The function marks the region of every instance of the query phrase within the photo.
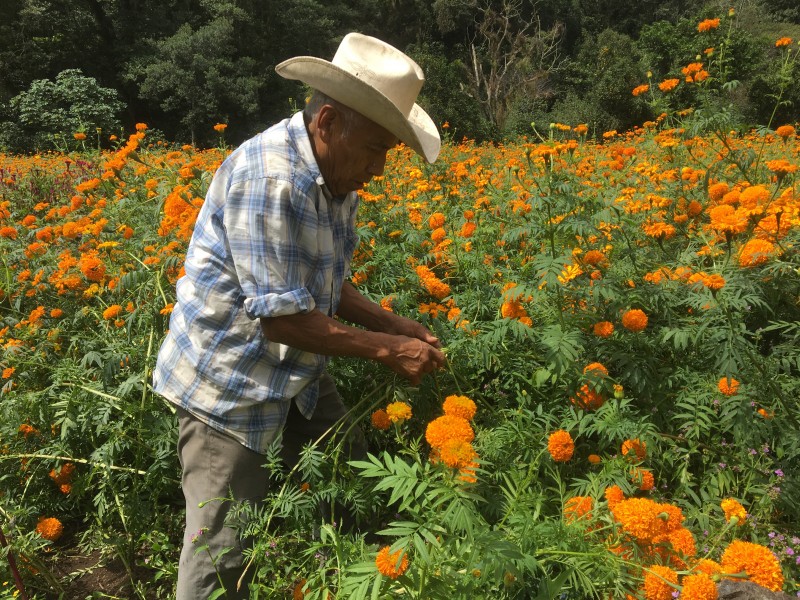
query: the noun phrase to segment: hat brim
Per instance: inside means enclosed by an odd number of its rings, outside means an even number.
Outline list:
[[[276,72],[284,78],[298,80],[351,108],[395,135],[403,142],[431,163],[437,159],[441,146],[441,142],[437,127],[431,118],[419,105],[415,104],[407,117],[381,92],[350,73],[327,61],[316,57],[302,56],[286,60],[275,67]]]

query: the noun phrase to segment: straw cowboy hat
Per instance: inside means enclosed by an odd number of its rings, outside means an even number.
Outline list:
[[[331,62],[316,57],[302,56],[288,59],[275,67],[277,73],[283,77],[300,81],[349,107],[388,130],[431,163],[436,160],[441,146],[440,136],[435,124],[426,112],[416,104],[416,99],[424,82],[424,75],[420,67],[409,57],[395,48],[378,39],[357,33],[348,33],[341,42]]]

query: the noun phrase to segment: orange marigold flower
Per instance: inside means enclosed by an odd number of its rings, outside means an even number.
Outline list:
[[[735,519],[734,523],[740,526],[744,524],[747,514],[745,509],[737,500],[730,498],[726,498],[721,501],[720,505],[724,513],[726,521],[730,522]]]
[[[775,245],[768,241],[755,238],[746,242],[739,252],[738,260],[740,267],[752,267],[761,265],[767,262],[775,252]]]
[[[676,78],[670,78],[672,79],[667,79],[661,82],[658,86],[661,91],[665,93],[671,91],[676,88],[680,80]]]
[[[475,223],[470,221],[466,221],[462,226],[460,231],[459,236],[463,238],[467,238],[471,237],[474,233],[477,227]]]
[[[775,592],[781,591],[784,581],[780,563],[774,554],[766,547],[756,544],[735,539],[725,550],[720,560],[722,571],[728,574],[734,574],[745,572],[750,580],[759,585]]]
[[[459,469],[464,469],[473,465],[477,455],[471,443],[458,439],[450,439],[443,444],[438,453],[439,460],[450,468]]]
[[[306,595],[310,594],[310,590],[304,590],[306,583],[306,579],[302,579],[293,587],[292,598],[294,600],[303,600]]]
[[[2,378],[4,379],[8,379],[12,377],[15,371],[15,367],[8,367],[2,370]]]
[[[412,417],[412,410],[410,405],[404,402],[398,401],[389,404],[386,408],[386,413],[390,422],[397,424],[401,424]]]
[[[114,304],[105,309],[103,313],[103,319],[108,320],[116,319],[122,311],[122,306]]]
[[[387,430],[391,425],[391,421],[387,413],[384,409],[379,409],[372,413],[371,418],[371,423],[374,428],[381,430]]]
[[[677,559],[681,561],[681,568],[685,568],[686,566],[681,559],[683,557],[689,558],[695,556],[697,552],[694,537],[690,530],[682,526],[669,533],[666,538],[672,547],[674,552],[680,555]]]
[[[583,374],[591,374],[597,377],[602,377],[608,375],[608,371],[606,367],[602,364],[598,362],[594,362],[587,365],[583,370]]]
[[[632,91],[632,95],[636,97],[649,91],[650,87],[649,84],[643,84],[635,87]]]
[[[79,267],[85,278],[90,281],[97,282],[103,281],[106,272],[106,268],[104,264],[97,256],[91,255],[87,255],[80,259]]]
[[[400,550],[390,554],[390,546],[385,546],[378,553],[375,561],[377,569],[383,575],[395,580],[407,570],[409,563],[406,553]]]
[[[793,40],[789,37],[782,37],[775,41],[775,47],[782,47],[791,45]]]
[[[795,134],[795,128],[791,125],[783,125],[778,127],[774,132],[785,141],[789,137]]]
[[[621,446],[621,452],[624,457],[629,457],[636,460],[641,461],[646,458],[646,443],[637,438],[633,439],[626,439]]]
[[[581,258],[582,262],[588,265],[597,266],[601,266],[608,260],[603,252],[596,250],[588,250]]]
[[[678,574],[672,569],[668,567],[660,565],[653,565],[646,570],[644,581],[644,590],[646,600],[672,600],[672,593],[677,590]]]
[[[440,300],[451,294],[449,285],[439,280],[433,272],[426,265],[418,265],[415,270],[423,286],[432,296]]]
[[[737,393],[740,382],[734,378],[723,377],[719,380],[717,385],[718,389],[723,395],[728,396],[732,396]]]
[[[17,239],[18,234],[17,230],[13,227],[7,226],[3,226],[5,227],[0,228],[0,237],[15,240]]]
[[[798,166],[789,162],[787,159],[776,159],[772,160],[766,161],[766,165],[769,170],[779,177],[784,177],[789,174],[797,172]]]
[[[713,184],[708,187],[708,192],[709,198],[715,202],[720,201],[724,195],[728,193],[731,190],[726,182],[718,182]]]
[[[574,442],[569,432],[562,430],[557,430],[548,436],[548,442],[547,449],[554,461],[559,462],[567,462],[572,458],[574,451]]]
[[[726,285],[726,281],[721,275],[717,274],[711,274],[713,275],[708,275],[702,278],[702,282],[705,287],[715,292],[721,289]]]
[[[588,459],[588,462],[594,465],[602,463],[602,459],[599,455],[595,454],[590,454],[587,459]]]
[[[73,138],[78,141],[82,141],[86,139],[86,134],[82,132],[77,132],[73,134]]]
[[[593,327],[593,331],[594,335],[598,337],[605,338],[609,337],[613,334],[614,326],[611,322],[607,321],[600,321],[602,322],[595,323]]]
[[[39,519],[36,528],[36,532],[44,539],[54,542],[58,540],[63,535],[63,525],[57,518],[51,517],[45,518],[43,517]]]
[[[472,442],[474,438],[474,432],[469,422],[464,418],[452,415],[442,415],[427,425],[425,437],[429,444],[434,448],[441,449],[448,440],[458,440],[466,442]]]
[[[446,397],[443,406],[444,413],[447,415],[451,415],[460,417],[470,421],[472,420],[477,410],[477,407],[474,401],[465,396],[457,395],[451,395]]]
[[[576,406],[585,410],[595,410],[601,407],[605,402],[605,396],[600,392],[594,390],[587,384],[583,384],[577,392],[575,396],[570,399],[571,403]]]
[[[440,228],[444,225],[446,220],[445,215],[439,212],[437,212],[432,214],[429,218],[428,222],[431,229],[435,229]]]
[[[616,504],[624,500],[625,498],[623,490],[617,485],[612,485],[607,488],[604,492],[604,497],[606,500],[610,509]]]
[[[715,561],[707,558],[702,558],[696,563],[692,569],[693,572],[706,573],[704,574],[713,575],[721,573],[722,569],[721,565]]]
[[[591,512],[593,508],[593,500],[591,496],[576,496],[567,500],[567,501],[564,505],[563,513],[566,521],[571,522],[585,518],[591,518]]]
[[[18,431],[20,433],[27,439],[31,435],[39,435],[39,430],[27,423],[24,423],[19,426]]]
[[[213,126],[214,130],[220,133],[224,132],[227,127],[227,124],[223,123],[218,123]]]
[[[619,522],[625,532],[639,542],[650,543],[659,536],[665,535],[668,531],[665,521],[662,517],[665,505],[660,504],[645,498],[628,498],[609,504],[609,508],[615,520]]]
[[[647,315],[641,309],[632,309],[625,312],[622,317],[622,325],[631,332],[641,332],[647,327],[648,321]]]
[[[632,483],[637,484],[639,491],[648,491],[654,489],[654,476],[650,470],[634,468],[630,472]]]
[[[143,123],[135,123],[135,128],[137,132],[142,132],[146,130],[147,130],[148,126],[147,124]]]
[[[720,24],[720,18],[716,18],[714,19],[705,19],[699,23],[697,28],[699,32],[706,32],[718,28]]]
[[[708,574],[702,573],[698,573],[685,576],[682,581],[682,587],[680,596],[681,600],[718,600],[718,595],[717,584]]]

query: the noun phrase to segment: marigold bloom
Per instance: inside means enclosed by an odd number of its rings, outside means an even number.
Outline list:
[[[219,133],[220,133],[224,132],[227,127],[227,124],[223,123],[218,123],[213,126],[213,129]]]
[[[18,234],[17,230],[13,227],[9,226],[5,226],[0,229],[0,237],[15,240],[17,239]]]
[[[375,561],[377,569],[383,575],[395,580],[407,570],[409,563],[406,553],[401,550],[399,550],[394,553],[390,553],[390,547],[385,545],[378,553]]]
[[[787,175],[797,172],[798,166],[789,162],[787,159],[777,159],[775,160],[770,160],[765,163],[768,169],[780,178],[784,177]]]
[[[443,282],[427,267],[423,265],[420,265],[415,268],[417,274],[420,279],[423,286],[432,296],[440,300],[451,294],[449,285]]]
[[[672,569],[668,567],[660,565],[653,565],[647,569],[644,579],[644,588],[646,600],[673,600],[673,592],[677,590],[678,574]]]
[[[735,574],[745,572],[750,580],[759,585],[775,592],[781,591],[784,581],[779,561],[773,553],[766,547],[756,544],[735,539],[725,550],[720,560],[722,571],[727,574]]]
[[[389,404],[386,408],[386,414],[391,422],[397,424],[401,424],[412,417],[412,410],[410,405],[404,402],[397,401]]]
[[[574,451],[574,442],[569,432],[562,430],[557,430],[548,436],[548,442],[547,449],[554,461],[559,462],[567,462],[572,458]]]
[[[723,395],[731,397],[737,393],[740,382],[734,378],[722,377],[718,382],[717,388]]]
[[[51,517],[45,518],[43,517],[39,519],[36,528],[36,532],[44,539],[54,542],[58,540],[63,535],[63,525],[57,518]]]
[[[576,395],[570,399],[571,403],[576,406],[585,410],[595,410],[601,407],[605,402],[605,396],[600,392],[594,390],[587,384],[583,384],[576,393]]]
[[[77,132],[73,134],[73,138],[78,141],[82,141],[86,139],[86,134],[82,132]]]
[[[632,91],[632,95],[636,97],[649,91],[650,87],[649,84],[643,84],[635,87]]]
[[[613,502],[609,501],[609,508],[615,520],[619,522],[625,532],[639,542],[651,543],[654,539],[667,534],[681,525],[682,517],[678,508],[673,518],[666,509],[675,508],[665,504],[660,504],[645,498],[630,498]]]
[[[477,455],[471,443],[458,439],[450,439],[443,444],[438,450],[438,459],[450,468],[459,469],[464,469],[473,465]]]
[[[468,421],[472,420],[477,410],[477,407],[474,401],[465,396],[455,395],[446,396],[443,406],[444,413],[447,415],[451,415],[460,417]]]
[[[738,260],[740,267],[752,267],[761,265],[767,262],[775,252],[775,246],[770,241],[754,238],[745,243],[739,253]]]
[[[594,465],[602,463],[602,459],[599,455],[595,454],[590,454],[587,459],[588,459],[589,463]]]
[[[774,132],[785,141],[789,137],[795,134],[795,128],[791,125],[783,125],[778,127]]]
[[[372,413],[371,418],[371,422],[372,426],[379,430],[387,430],[391,425],[391,421],[387,413],[384,409],[379,409]]]
[[[789,37],[782,37],[775,41],[775,47],[782,47],[791,45],[793,40]]]
[[[631,332],[641,332],[647,327],[648,321],[647,315],[641,309],[632,309],[625,312],[622,317],[622,325]]]
[[[609,337],[613,334],[614,326],[611,322],[607,321],[600,321],[602,322],[595,323],[593,327],[593,331],[594,335],[598,337],[605,338]]]
[[[468,421],[464,418],[452,415],[442,415],[427,425],[425,437],[429,444],[434,448],[441,449],[448,440],[458,440],[466,442],[472,442],[474,438],[474,432]]]
[[[633,439],[627,439],[622,443],[621,450],[622,455],[642,462],[646,457],[646,443],[637,438]]]
[[[718,28],[720,24],[720,18],[716,18],[714,19],[705,19],[699,23],[697,28],[699,32],[706,32]]]
[[[475,223],[470,221],[466,221],[462,226],[460,231],[459,236],[463,238],[467,238],[471,237],[474,233],[477,227]]]
[[[2,370],[2,378],[4,379],[8,379],[12,377],[15,371],[15,367],[8,367]]]
[[[444,226],[446,220],[445,215],[439,212],[437,212],[432,214],[429,218],[428,222],[431,229],[435,229],[440,228]]]
[[[122,311],[122,306],[114,304],[105,309],[103,313],[103,319],[108,320],[116,319]]]
[[[682,588],[680,596],[681,600],[717,600],[718,596],[717,584],[707,573],[697,573],[685,576],[682,581]]]
[[[658,86],[661,91],[665,93],[671,91],[676,88],[680,80],[676,78],[670,78],[672,79],[667,79],[661,82]]]
[[[638,486],[639,491],[648,491],[653,489],[655,484],[654,477],[651,471],[644,469],[633,468],[630,473],[632,483]]]
[[[721,501],[720,505],[723,511],[727,522],[731,522],[732,519],[736,518],[735,523],[740,526],[744,524],[747,514],[745,509],[737,500],[730,498],[726,498]]]
[[[598,362],[594,362],[587,365],[583,370],[583,374],[590,374],[596,377],[603,377],[608,375],[608,369],[602,364]]]
[[[596,250],[588,250],[581,258],[582,262],[589,265],[596,266],[600,266],[607,262],[607,258],[603,252]]]
[[[95,282],[99,282],[103,281],[106,272],[106,268],[104,264],[97,256],[91,255],[87,255],[80,259],[79,267],[85,278],[90,281]]]
[[[702,558],[693,566],[692,571],[695,572],[704,573],[709,575],[713,575],[721,573],[722,569],[721,565],[715,561],[707,558]]]
[[[567,522],[571,522],[585,518],[590,519],[593,506],[593,498],[590,496],[576,496],[569,499],[565,502],[563,511],[564,517]]]

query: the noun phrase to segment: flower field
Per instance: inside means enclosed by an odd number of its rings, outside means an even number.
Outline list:
[[[793,125],[755,131],[691,132],[685,123],[665,115],[626,134],[607,132],[599,142],[588,140],[586,126],[554,124],[546,134],[503,146],[447,139],[437,164],[423,164],[405,147],[392,152],[385,173],[361,193],[360,244],[353,262],[353,282],[386,309],[421,320],[439,336],[448,357],[447,367],[413,388],[378,365],[347,359],[335,361],[332,372],[370,442],[370,460],[347,464],[336,447],[309,447],[291,473],[281,467],[276,448],[264,457],[276,484],[264,507],[236,510],[237,524],[256,540],[248,568],[262,598],[647,598],[714,599],[720,578],[748,579],[774,591],[798,592],[800,540],[800,191],[796,176],[800,147]],[[11,550],[3,561],[1,597],[13,597],[23,585],[29,597],[54,597],[68,585],[52,573],[52,558],[79,548],[122,561],[131,578],[129,597],[170,597],[182,530],[174,412],[149,386],[155,355],[166,329],[184,254],[205,190],[227,149],[174,148],[148,142],[145,124],[112,151],[0,157],[0,370],[0,525]],[[356,517],[358,534],[341,527],[344,513]]]

